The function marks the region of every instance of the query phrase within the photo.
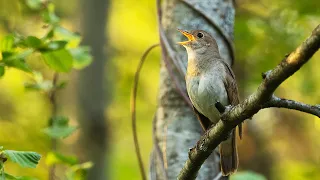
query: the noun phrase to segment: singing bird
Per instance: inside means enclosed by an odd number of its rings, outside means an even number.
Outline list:
[[[184,46],[188,55],[188,61],[187,72],[185,77],[187,90],[190,99],[193,105],[193,108],[204,130],[207,130],[212,124],[216,124],[220,118],[220,112],[215,108],[215,104],[218,102],[225,106],[230,105],[235,105],[239,103],[239,99],[237,85],[233,71],[231,69],[225,61],[221,58],[216,40],[208,33],[202,30],[193,30],[189,32],[183,30],[179,30],[182,34],[188,38],[188,41],[178,42],[179,44]],[[224,176],[230,175],[236,171],[238,167],[238,158],[236,142],[236,136],[235,129],[233,129],[230,136],[219,145],[221,171]],[[242,129],[240,124],[239,129],[240,138],[242,133]]]

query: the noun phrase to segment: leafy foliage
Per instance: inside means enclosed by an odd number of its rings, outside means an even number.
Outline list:
[[[44,129],[44,132],[49,136],[52,138],[65,138],[72,134],[76,129],[76,127],[69,126],[68,124],[69,120],[67,117],[62,116],[59,116],[55,117],[51,117],[53,118],[49,121],[53,122],[52,126],[49,127]]]
[[[34,168],[36,167],[41,157],[41,155],[35,152],[23,151],[8,150],[4,150],[3,153],[6,157],[13,162],[17,163],[18,164],[23,167]]]
[[[45,53],[42,54],[44,58],[44,60],[49,67],[58,72],[68,72],[71,70],[72,66],[72,57],[68,51],[64,49],[60,49],[60,50],[49,51]]]
[[[4,175],[5,179],[10,180],[38,180],[36,178],[25,176],[14,176],[10,174],[6,173],[4,173]]]
[[[72,156],[67,156],[62,154],[58,152],[50,152],[47,154],[46,163],[47,165],[62,164],[64,164],[72,166],[78,164],[78,159],[76,157]]]
[[[39,37],[32,35],[23,35],[16,33],[12,33],[5,36],[0,40],[0,77],[4,76],[7,68],[13,68],[21,70],[29,74],[33,78],[34,82],[25,83],[25,88],[29,90],[33,90],[46,93],[49,100],[54,92],[65,87],[66,82],[59,82],[51,80],[45,80],[40,72],[35,71],[33,67],[28,62],[28,57],[36,54],[40,56],[44,63],[57,74],[59,72],[67,73],[73,69],[81,69],[87,66],[91,63],[92,59],[89,48],[84,46],[80,46],[81,37],[78,33],[69,31],[60,25],[60,19],[55,12],[55,7],[51,1],[35,0],[26,0],[20,2],[36,14],[41,14],[42,20],[46,25],[44,27],[47,31],[43,37]],[[0,151],[0,172],[6,179],[21,180],[30,180],[35,178],[20,176],[13,176],[4,171],[4,162],[8,159],[13,162],[18,164],[23,167],[35,168],[40,160],[41,156],[35,152],[8,150]],[[67,137],[75,131],[77,127],[69,126],[69,118],[53,114],[51,118],[49,127],[43,130],[47,135],[53,139],[59,139]],[[76,157],[67,156],[57,152],[50,152],[47,156],[47,165],[59,164],[63,164],[70,167],[68,172],[71,177],[77,172],[81,171],[83,172],[92,165],[84,164],[79,164]]]

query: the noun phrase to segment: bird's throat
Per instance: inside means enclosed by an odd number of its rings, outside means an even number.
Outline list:
[[[200,69],[198,64],[195,59],[192,59],[188,58],[187,74],[187,76],[191,76],[191,77],[195,76],[199,76],[201,72],[201,69]]]

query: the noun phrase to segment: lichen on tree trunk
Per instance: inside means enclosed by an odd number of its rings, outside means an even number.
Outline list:
[[[232,42],[233,36],[233,32],[234,16],[235,12],[232,0],[203,0],[199,1],[191,0],[164,0],[161,6],[162,14],[161,23],[171,46],[176,53],[177,57],[182,60],[181,68],[185,70],[187,63],[187,55],[184,49],[175,44],[177,41],[181,41],[183,37],[177,30],[177,28],[186,30],[199,29],[205,30],[212,34],[216,39],[219,46],[221,56],[225,59],[228,64],[232,64],[232,44],[227,42]],[[168,175],[168,179],[175,179],[179,173],[187,159],[189,148],[193,147],[203,132],[198,121],[195,116],[192,110],[177,92],[163,61],[160,70],[160,83],[158,99],[158,108],[156,114],[156,128],[155,135],[158,145],[162,152],[163,163]],[[197,179],[201,180],[214,179],[220,171],[219,164],[219,156],[214,152],[206,161],[200,169]],[[150,179],[165,179],[160,167],[162,164],[155,151],[151,154],[150,175]],[[164,47],[162,47],[162,58],[170,58],[167,53]],[[179,76],[179,82],[185,90],[185,84],[184,77]],[[200,10],[206,17],[204,17],[196,10]],[[180,76],[177,72],[175,75]],[[209,16],[210,20],[207,19]]]

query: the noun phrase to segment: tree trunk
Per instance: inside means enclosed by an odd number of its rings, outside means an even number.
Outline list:
[[[174,84],[166,68],[164,61],[162,61],[160,76],[159,100],[155,121],[155,132],[153,132],[157,140],[151,156],[150,167],[150,173],[151,179],[165,179],[161,169],[162,164],[160,160],[159,153],[158,154],[155,147],[159,146],[162,153],[160,153],[164,162],[164,167],[170,180],[176,178],[182,168],[188,157],[189,148],[193,147],[203,132],[198,121],[195,116],[192,110],[176,91]],[[221,56],[225,59],[228,64],[232,64],[233,52],[233,44],[232,46],[233,34],[234,16],[235,12],[232,0],[203,0],[199,1],[191,0],[165,0],[161,6],[162,16],[159,18],[170,45],[178,58],[182,60],[178,66],[185,72],[187,64],[187,55],[184,48],[176,45],[177,41],[183,40],[182,36],[177,30],[177,28],[185,30],[200,29],[206,30],[214,36],[219,46]],[[220,173],[219,161],[219,157],[217,153],[213,153],[206,161],[200,169],[197,179],[202,180],[213,179]],[[185,92],[185,79],[174,72]],[[170,60],[167,52],[162,42],[162,58]]]
[[[107,138],[108,132],[105,124],[106,120],[104,116],[106,93],[104,86],[105,80],[104,70],[106,59],[104,49],[106,42],[106,27],[107,15],[109,0],[81,0],[82,16],[81,22],[83,37],[83,45],[87,45],[90,46],[93,57],[93,62],[91,65],[80,72],[78,82],[79,120],[82,130],[82,135],[80,141],[86,160],[92,161],[94,165],[89,171],[86,179],[103,180],[107,179],[106,172],[107,167],[106,166],[107,159],[106,155],[107,145]]]

